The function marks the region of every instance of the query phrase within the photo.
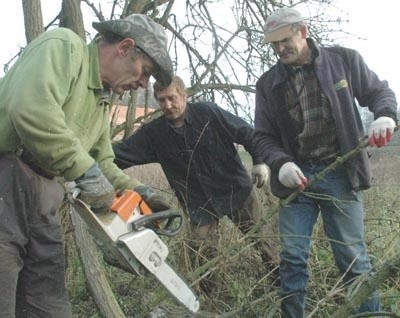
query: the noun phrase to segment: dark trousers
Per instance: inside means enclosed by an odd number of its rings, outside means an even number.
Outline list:
[[[242,233],[245,234],[256,224],[260,223],[262,216],[262,207],[254,187],[241,208],[234,211],[227,215]],[[218,225],[219,221],[216,217],[212,223],[200,226],[191,224],[191,247],[195,250],[199,251],[202,247],[206,250],[210,250],[211,255],[215,256],[219,240]],[[269,238],[276,232],[269,224],[262,225],[258,232],[259,238],[256,239],[258,242],[256,246],[260,251],[263,261],[277,265],[280,261],[279,254],[276,244],[273,238]]]
[[[58,211],[61,206],[64,195],[64,188],[54,179],[50,180],[35,173],[17,157],[13,155],[0,155],[0,277],[0,316],[6,318],[68,318],[72,317],[70,302],[68,296],[65,279],[65,265],[62,239]]]

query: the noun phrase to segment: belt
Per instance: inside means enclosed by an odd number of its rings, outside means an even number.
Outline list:
[[[27,155],[27,151],[22,151],[17,154],[17,155],[21,161],[25,163],[27,165],[37,174],[48,179],[52,179],[57,176],[57,175],[48,170],[41,167],[37,164],[35,162],[31,156]]]

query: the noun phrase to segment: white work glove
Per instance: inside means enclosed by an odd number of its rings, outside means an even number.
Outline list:
[[[287,162],[281,166],[278,177],[280,182],[286,187],[291,188],[301,187],[299,188],[304,191],[305,185],[306,185],[308,181],[306,177],[304,175],[299,167],[293,162]]]
[[[261,188],[267,181],[269,176],[269,173],[267,165],[263,163],[264,164],[257,164],[253,166],[251,173],[253,184],[256,184],[257,188]]]
[[[392,118],[383,116],[378,118],[372,122],[369,128],[369,145],[373,147],[373,146],[382,147],[388,144],[391,139],[394,132],[395,122]]]

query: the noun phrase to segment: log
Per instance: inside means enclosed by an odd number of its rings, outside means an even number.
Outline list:
[[[89,233],[86,225],[77,212],[71,209],[72,222],[73,224],[75,241],[78,248],[80,259],[89,290],[102,315],[108,318],[126,318],[126,317],[119,305],[108,281],[103,268],[99,260],[97,247],[92,237]]]

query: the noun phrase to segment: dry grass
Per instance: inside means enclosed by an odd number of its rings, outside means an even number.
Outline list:
[[[276,310],[279,306],[277,288],[271,285],[268,269],[264,267],[258,254],[253,248],[246,248],[246,242],[237,243],[241,236],[228,219],[221,222],[221,234],[220,246],[221,252],[233,243],[238,247],[224,259],[218,261],[216,280],[218,288],[211,296],[200,294],[201,312],[195,317],[280,317]],[[365,192],[366,222],[367,243],[374,263],[377,267],[398,251],[400,222],[399,182],[400,178],[400,147],[389,147],[381,150],[371,152],[371,158],[374,178],[372,188]],[[106,266],[107,271],[122,308],[128,317],[191,317],[173,301],[157,281],[150,275],[143,277],[135,277]],[[340,288],[339,277],[327,242],[313,245],[310,263],[311,279],[309,285],[308,313],[313,313],[308,317],[328,318],[344,300],[345,293]],[[69,263],[68,281],[74,305],[74,317],[99,317],[84,284],[76,254]],[[144,183],[150,185],[159,190],[178,208],[178,205],[159,165],[154,164],[130,168],[127,172]],[[189,257],[185,240],[187,235],[186,231],[182,231],[177,237],[165,240],[170,248],[169,263],[173,265],[178,272],[190,281],[194,270],[188,261]],[[381,288],[381,296],[383,309],[388,312],[398,312],[400,305],[400,275],[396,273]],[[258,191],[267,211],[274,211],[278,200],[265,195],[263,191]],[[322,227],[318,226],[316,230],[318,236],[323,236]],[[265,215],[276,223],[276,215]],[[156,311],[157,315],[150,315]]]

